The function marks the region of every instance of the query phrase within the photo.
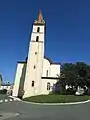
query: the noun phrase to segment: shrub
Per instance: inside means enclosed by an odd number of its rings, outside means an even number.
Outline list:
[[[71,88],[69,88],[67,89],[65,94],[68,95],[74,95],[75,93],[75,91]]]

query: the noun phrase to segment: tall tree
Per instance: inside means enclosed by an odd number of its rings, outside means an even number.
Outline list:
[[[63,63],[61,67],[61,73],[59,77],[59,81],[61,82],[57,82],[60,84],[61,84],[61,85],[64,91],[66,85],[69,85],[77,89],[78,85],[79,86],[83,88],[85,88],[85,86],[90,87],[90,66],[86,64],[83,62],[78,62],[74,64],[72,63]]]
[[[77,72],[75,65],[76,64],[68,63],[64,63],[61,68],[61,76],[64,75],[65,76],[66,84],[71,85],[75,84],[74,83],[75,78],[76,78],[78,73]]]

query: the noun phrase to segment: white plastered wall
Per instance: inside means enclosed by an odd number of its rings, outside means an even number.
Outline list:
[[[48,60],[44,58],[43,67],[43,72],[42,77],[46,77],[47,78],[43,78],[42,81],[42,94],[48,94],[51,92],[49,91],[53,91],[52,90],[53,85],[57,82],[56,76],[57,78],[57,74],[60,74],[60,65],[54,64],[50,64],[49,60]],[[47,85],[48,81],[50,84],[50,90],[47,90]],[[48,69],[48,76],[46,76],[46,73]],[[51,78],[50,79],[50,77],[51,77]]]
[[[57,79],[42,79],[42,94],[49,94],[52,90],[53,85],[57,82]],[[48,81],[50,84],[50,90],[47,90],[47,85]]]
[[[13,89],[13,96],[18,96],[19,87],[20,83],[20,79],[22,74],[22,70],[24,65],[24,63],[18,63],[17,65],[16,76],[15,77],[15,81]]]
[[[37,32],[37,28],[39,27],[40,28],[40,32],[38,33],[44,33],[44,27],[46,26],[41,26],[37,25],[36,27],[34,24],[33,29],[32,33],[33,32]]]
[[[29,51],[28,56],[27,67],[25,79],[24,89],[25,93],[24,92],[24,97],[33,96],[35,93],[35,89],[36,88],[32,87],[32,81],[35,81],[36,77],[36,69],[34,69],[34,64],[36,67],[37,61],[37,53],[35,56],[35,52],[37,52],[38,47],[38,43],[34,42],[30,42]],[[36,84],[36,82],[33,83]]]
[[[43,66],[43,72],[42,77],[58,77],[57,74],[59,75],[60,73],[60,65],[58,64],[50,64],[50,62],[46,59],[44,57]],[[46,76],[46,73],[48,69],[48,76]]]
[[[44,42],[44,30],[45,26],[39,26],[33,26],[33,28],[31,36],[31,41],[36,41],[36,37],[39,36],[39,41],[40,41]],[[37,28],[39,27],[40,29],[39,33],[38,31],[37,33]]]
[[[50,77],[58,77],[57,74],[60,75],[60,65],[58,64],[51,64],[50,69]]]
[[[43,70],[42,77],[46,77],[46,76],[47,72],[46,74],[47,70],[48,70],[48,76],[50,76],[50,62],[46,59],[44,57],[43,64]]]
[[[44,25],[42,26],[37,26],[37,25],[35,26],[34,24],[31,36],[31,40],[30,43],[28,56],[27,67],[25,80],[24,89],[25,92],[23,98],[32,96],[40,94],[41,90],[41,81],[42,83],[41,79],[43,66],[44,50],[44,30],[45,26]],[[38,35],[39,39],[37,43],[36,41],[36,38]],[[38,34],[37,29],[39,27],[40,27],[40,31]],[[34,85],[32,88],[32,81],[34,81]],[[36,68],[34,70],[34,64]],[[34,53],[37,52],[37,54]]]

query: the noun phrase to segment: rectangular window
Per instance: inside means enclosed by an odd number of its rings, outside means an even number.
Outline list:
[[[50,90],[50,83],[48,81],[47,86],[47,90]]]
[[[34,87],[34,81],[32,81],[32,87]]]
[[[48,69],[46,72],[46,77],[48,77]]]

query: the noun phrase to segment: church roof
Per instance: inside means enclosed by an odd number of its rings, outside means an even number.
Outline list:
[[[26,57],[24,61],[17,61],[17,63],[27,63],[27,61],[28,57]]]
[[[45,56],[43,57],[48,60],[50,63],[51,65],[52,61],[50,58],[49,58]]]
[[[55,80],[60,78],[56,77],[40,77],[43,79],[50,79],[54,80],[55,78]]]
[[[35,20],[34,24],[36,24],[39,25],[37,24],[41,25],[45,24],[45,22],[43,18],[43,16],[41,10],[39,10],[37,20]]]
[[[51,63],[49,64],[56,65],[60,65],[62,64],[58,62],[54,62],[49,58],[45,56],[43,57]],[[27,61],[28,57],[26,57],[25,61],[17,61],[17,63],[27,63]]]
[[[60,65],[62,63],[54,62],[49,58],[45,56],[43,57],[48,60],[50,63],[51,64]]]
[[[44,22],[43,21],[43,18],[41,10],[40,10],[38,14],[37,22],[40,23]]]
[[[60,65],[61,63],[58,62],[54,62],[50,64]]]
[[[25,61],[17,61],[17,63],[28,63]]]

